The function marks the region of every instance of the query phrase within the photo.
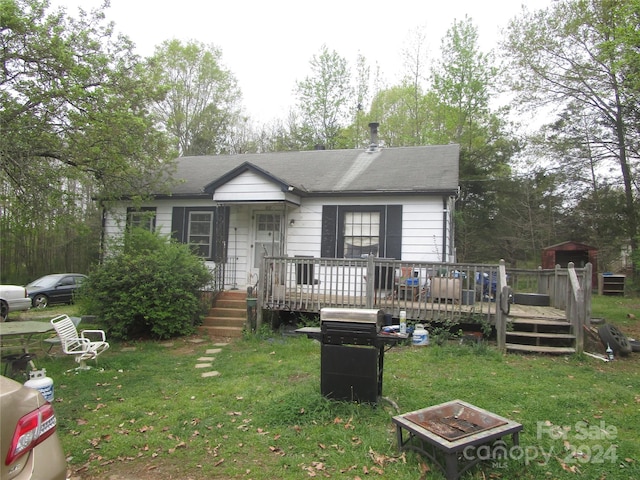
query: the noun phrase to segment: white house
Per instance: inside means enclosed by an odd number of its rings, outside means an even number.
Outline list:
[[[297,256],[331,258],[360,258],[367,255],[414,262],[455,262],[453,215],[458,189],[459,145],[382,148],[377,145],[377,125],[372,125],[372,145],[365,150],[323,150],[218,156],[183,157],[178,159],[175,177],[180,180],[171,193],[157,194],[137,211],[123,203],[106,214],[105,227],[106,235],[118,235],[127,224],[146,225],[192,246],[211,265],[226,262],[225,286],[242,288],[256,283],[263,256]]]

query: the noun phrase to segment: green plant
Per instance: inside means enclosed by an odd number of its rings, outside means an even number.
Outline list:
[[[453,331],[459,324],[459,320],[450,319],[446,319],[438,323],[435,323],[431,330],[431,341],[437,345],[443,345],[452,339],[456,338],[459,334],[459,330]]]
[[[299,317],[298,322],[297,322],[299,326],[308,327],[320,327],[320,316],[318,315],[308,315],[304,314]]]
[[[133,229],[125,235],[122,243],[113,247],[105,261],[91,272],[79,291],[77,300],[83,313],[97,315],[111,338],[126,339],[145,337],[164,339],[192,333],[204,314],[199,291],[211,281],[211,274],[200,258],[192,254],[187,246],[142,229]]]
[[[466,317],[464,321],[468,323],[478,325],[484,337],[487,338],[492,334],[493,327],[486,315],[472,314]]]

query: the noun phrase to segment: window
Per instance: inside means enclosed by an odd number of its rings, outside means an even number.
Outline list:
[[[189,212],[188,229],[188,243],[196,254],[205,258],[211,258],[212,254],[213,222],[213,212],[192,212]]]
[[[197,254],[208,260],[219,262],[226,262],[229,218],[229,207],[217,206],[219,207],[173,207],[171,229],[173,238],[182,243],[189,244]]]
[[[144,207],[140,209],[129,208],[127,211],[127,224],[128,228],[133,228],[135,227],[144,229],[152,232],[155,230],[156,210],[154,207]]]
[[[324,205],[322,213],[322,221],[321,256],[327,258],[357,258],[371,254],[379,257],[401,259],[402,227],[402,205],[374,205],[370,206],[352,205],[337,206],[333,205]]]
[[[362,258],[369,255],[378,256],[380,241],[380,212],[345,212],[344,217],[344,244],[343,249],[344,257],[349,258]]]

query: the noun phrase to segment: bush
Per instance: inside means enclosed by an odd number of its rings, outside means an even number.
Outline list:
[[[199,257],[192,254],[187,245],[177,243],[159,235],[140,229],[134,229],[125,235],[123,243],[110,248],[108,258],[92,272],[79,290],[77,300],[82,313],[95,315],[103,322],[104,328],[111,337],[124,340],[142,337],[165,339],[193,333],[196,325],[201,323],[203,312],[200,300],[200,290],[213,280],[211,273]]]

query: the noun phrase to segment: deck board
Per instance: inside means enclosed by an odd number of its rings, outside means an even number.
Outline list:
[[[457,302],[435,302],[430,299],[411,300],[404,300],[389,296],[385,298],[378,298],[372,308],[379,308],[397,318],[401,310],[407,311],[407,319],[417,321],[433,321],[442,317],[463,317],[475,314],[488,318],[491,323],[495,322],[496,308],[496,303],[491,301],[477,301],[470,305]],[[293,311],[319,314],[322,307],[355,308],[368,308],[365,304],[367,298],[351,296],[338,296],[334,294],[321,294],[314,292],[293,292],[284,296],[279,297],[273,296],[267,304],[267,308],[274,310]],[[525,319],[532,321],[561,321],[566,322],[566,313],[562,310],[547,306],[539,306],[511,304],[508,319]]]

